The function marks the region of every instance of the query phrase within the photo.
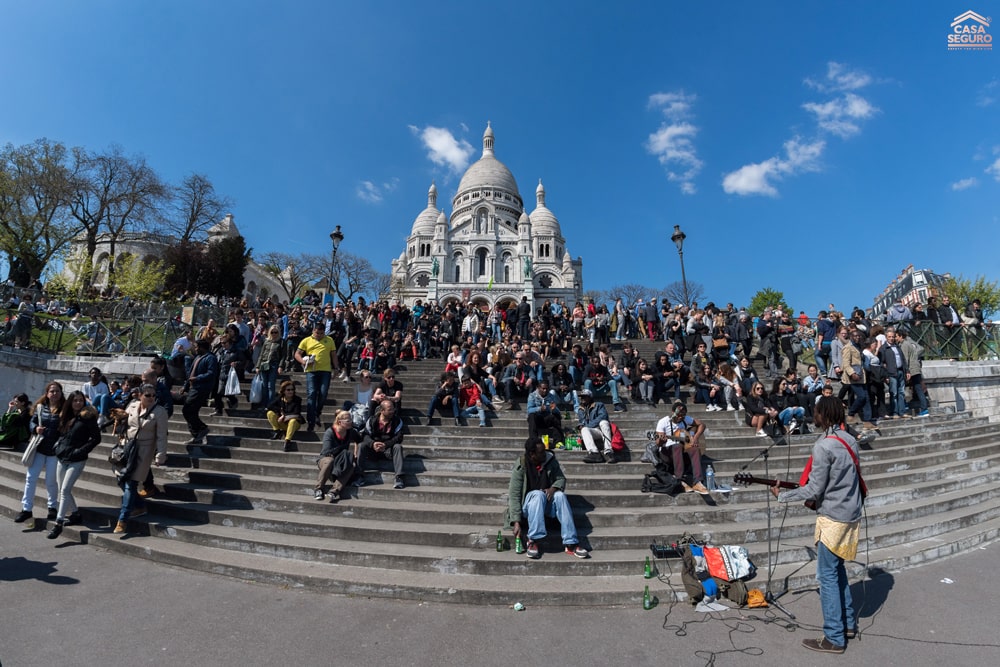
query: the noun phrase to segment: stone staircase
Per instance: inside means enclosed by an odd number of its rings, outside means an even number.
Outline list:
[[[300,586],[343,594],[486,604],[638,605],[645,583],[662,599],[682,593],[678,561],[660,562],[662,581],[642,579],[643,562],[652,541],[674,542],[686,532],[717,544],[744,544],[759,570],[754,585],[764,588],[768,570],[768,512],[772,528],[772,591],[813,583],[813,513],[800,506],[778,506],[761,485],[703,496],[642,494],[638,489],[649,465],[640,463],[646,433],[666,409],[628,404],[629,412],[614,415],[631,449],[631,460],[614,465],[582,464],[583,451],[558,452],[582,543],[594,551],[590,560],[577,560],[561,553],[557,530],[551,531],[538,562],[494,547],[504,512],[509,471],[528,434],[522,409],[489,416],[490,428],[452,425],[449,419],[429,426],[423,416],[443,361],[411,361],[397,375],[404,382],[406,489],[393,491],[390,468],[365,473],[366,483],[336,505],[312,500],[320,433],[299,432],[297,452],[283,453],[281,441],[271,441],[267,422],[239,409],[223,417],[206,417],[211,429],[205,446],[184,446],[188,435],[178,409],[171,422],[169,465],[154,472],[165,496],[149,502],[150,513],[132,524],[139,529],[122,538],[109,532],[121,499],[106,461],[109,441],[96,450],[75,489],[86,525],[66,528],[64,536],[143,558],[268,584]],[[955,553],[996,538],[1000,529],[1000,443],[995,426],[968,413],[939,413],[924,419],[891,421],[861,457],[870,490],[858,562],[898,570]],[[691,413],[708,424],[707,447],[720,484],[725,484],[768,443],[754,435],[733,412],[705,413],[702,406],[692,406]],[[746,469],[754,475],[797,480],[815,437],[803,434],[770,449],[768,476],[761,460]],[[24,476],[18,453],[0,452],[0,494],[6,498],[1,512],[11,517],[17,512]],[[337,405],[353,395],[353,385],[332,383],[329,404]],[[44,489],[40,487],[35,510],[38,527],[43,525]],[[638,343],[647,360],[662,344]]]

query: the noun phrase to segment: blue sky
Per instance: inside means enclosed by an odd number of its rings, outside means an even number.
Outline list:
[[[479,157],[487,119],[496,132],[496,155],[511,169],[530,212],[539,177],[573,256],[583,256],[585,290],[627,283],[661,286],[681,278],[677,254],[669,237],[676,223],[686,232],[685,263],[689,280],[703,283],[711,300],[745,304],[761,286],[782,290],[795,309],[867,305],[905,265],[1000,279],[1000,46],[985,52],[947,50],[952,19],[970,9],[985,17],[999,16],[998,1],[841,3],[821,2],[361,2],[317,1],[27,2],[0,0],[6,34],[0,44],[0,141],[21,144],[43,137],[98,150],[115,143],[144,156],[167,179],[175,182],[192,172],[206,173],[233,200],[237,225],[256,251],[325,252],[333,225],[343,225],[343,250],[366,256],[384,272],[400,251],[433,179],[446,212],[464,168]]]

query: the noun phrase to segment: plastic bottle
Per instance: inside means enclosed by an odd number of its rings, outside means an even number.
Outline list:
[[[705,475],[706,477],[706,486],[709,491],[713,491],[717,490],[717,488],[715,476],[715,472],[713,467],[710,463],[707,467]]]
[[[653,576],[651,564],[649,555],[645,557],[644,574],[644,578],[651,579]]]
[[[496,551],[501,553],[504,549],[504,542],[502,534],[502,531],[498,531],[497,539],[496,544]]]
[[[650,596],[649,590],[649,586],[647,584],[644,589],[643,598],[642,605],[643,603],[643,609],[646,610],[652,609],[652,600]]]

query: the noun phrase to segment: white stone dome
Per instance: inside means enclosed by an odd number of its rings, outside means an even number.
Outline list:
[[[520,199],[519,191],[515,180],[509,169],[493,155],[493,145],[494,135],[489,123],[483,136],[483,153],[480,159],[469,167],[463,176],[458,187],[458,194],[484,187],[498,188],[515,195]]]
[[[412,227],[411,235],[433,235],[435,224],[438,218],[439,212],[436,207],[437,189],[433,182],[428,191],[428,205],[416,218]]]
[[[534,236],[544,235],[561,236],[561,231],[559,223],[555,215],[546,207],[545,200],[545,190],[540,178],[536,191],[537,207],[530,215],[532,227],[532,232]]]

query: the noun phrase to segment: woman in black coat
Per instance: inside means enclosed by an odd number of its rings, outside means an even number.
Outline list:
[[[101,431],[97,421],[98,411],[87,404],[86,396],[81,391],[74,391],[67,398],[60,413],[59,426],[60,436],[55,448],[55,455],[58,460],[57,469],[57,479],[59,483],[59,505],[55,524],[48,535],[48,539],[57,539],[66,523],[79,523],[81,519],[72,491],[75,484],[82,474],[89,454],[101,442]]]

